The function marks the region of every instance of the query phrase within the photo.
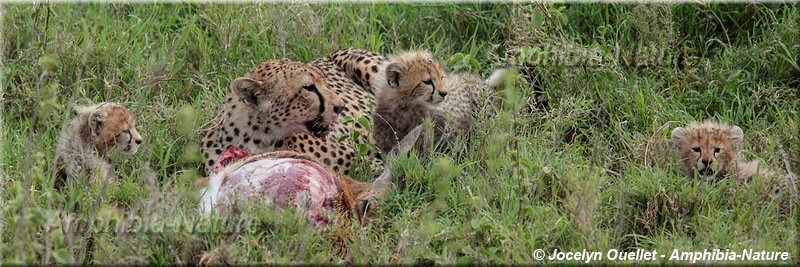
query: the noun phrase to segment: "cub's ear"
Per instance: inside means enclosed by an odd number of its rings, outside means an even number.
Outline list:
[[[399,63],[395,62],[391,62],[386,68],[386,77],[390,86],[396,87],[399,86],[399,82],[400,76],[403,70],[403,66]]]
[[[743,140],[743,136],[744,138],[743,132],[741,128],[737,126],[733,126],[727,130],[727,134],[729,138],[729,140],[735,144],[740,144]]]
[[[685,129],[681,127],[676,127],[672,132],[672,139],[675,149],[680,149],[685,139],[686,135]]]
[[[98,135],[103,126],[103,123],[107,116],[108,115],[106,111],[100,110],[96,110],[90,113],[88,123],[91,135]]]
[[[236,78],[231,84],[229,88],[248,104],[254,105],[258,105],[259,98],[264,94],[262,87],[264,83],[250,78],[244,77]]]

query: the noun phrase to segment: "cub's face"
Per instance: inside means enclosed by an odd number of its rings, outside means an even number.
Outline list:
[[[392,62],[386,66],[386,76],[389,85],[393,87],[397,95],[402,97],[397,100],[418,104],[427,104],[434,105],[442,102],[448,92],[443,81],[445,72],[437,61],[432,59],[430,54],[422,52],[405,52],[392,58]]]
[[[143,140],[142,136],[140,135],[138,131],[135,127],[135,121],[131,117],[131,124],[117,136],[115,149],[123,154],[134,154],[138,149]]]
[[[143,140],[136,127],[135,119],[128,109],[123,106],[116,103],[102,103],[97,105],[89,107],[81,107],[80,109],[84,116],[88,116],[88,126],[91,137],[90,139],[98,149],[104,150],[113,147],[115,152],[122,154],[134,154]]]
[[[675,149],[679,152],[682,170],[689,176],[694,176],[695,170],[702,180],[707,180],[717,177],[723,177],[728,173],[735,159],[736,152],[735,148],[743,139],[743,133],[740,127],[734,126],[725,126],[706,121],[703,124],[693,123],[685,128],[681,127],[675,128],[672,132],[672,138]]]

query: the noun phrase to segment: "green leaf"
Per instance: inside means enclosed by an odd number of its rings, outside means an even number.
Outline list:
[[[59,246],[62,244],[63,244],[64,239],[64,235],[62,231],[53,231],[50,233],[50,237],[53,242],[54,247],[55,246]]]
[[[70,263],[70,256],[66,249],[61,248],[63,249],[58,249],[54,251],[52,255],[55,261],[60,264],[65,264]]]
[[[347,116],[343,116],[340,122],[340,123],[345,124],[349,123],[354,121],[352,117]]]
[[[470,61],[471,71],[477,70],[480,69],[480,64],[476,59],[475,61],[474,59]]]
[[[477,219],[473,218],[470,223],[472,228],[475,230],[477,230],[481,228],[481,222]]]
[[[538,27],[542,27],[544,25],[544,21],[545,19],[544,15],[541,11],[537,10],[535,10],[531,16],[531,20],[534,26]]]
[[[459,258],[458,258],[456,262],[456,265],[462,266],[465,265],[473,265],[473,262],[471,257],[467,256],[463,256]]]
[[[462,253],[469,255],[471,255],[475,254],[475,252],[471,247],[467,246],[462,248]]]
[[[358,123],[362,125],[363,127],[367,129],[371,129],[370,121],[365,117],[359,117],[358,119]]]
[[[521,157],[520,159],[520,163],[525,167],[528,169],[532,169],[534,168],[532,163],[525,157]]]
[[[60,66],[61,65],[59,60],[57,56],[55,55],[48,55],[40,58],[38,63],[41,68],[48,71],[53,71],[57,70]]]
[[[2,263],[5,265],[24,265],[27,263],[22,260],[14,258],[10,258],[12,259],[7,259]]]
[[[452,67],[454,71],[458,71],[463,69],[464,63],[462,61],[458,61],[454,63]]]
[[[26,220],[30,221],[31,224],[38,225],[41,223],[44,218],[44,215],[41,210],[35,209],[27,209]]]
[[[460,53],[456,53],[449,58],[447,60],[448,65],[452,65],[460,61],[464,58],[464,54]]]
[[[196,113],[194,109],[191,105],[183,105],[176,115],[177,119],[177,126],[179,134],[185,137],[191,137],[195,134],[194,123],[196,117]]]
[[[359,145],[358,143],[359,154],[358,152],[360,158],[364,156],[369,152],[369,147],[365,144],[361,143]]]

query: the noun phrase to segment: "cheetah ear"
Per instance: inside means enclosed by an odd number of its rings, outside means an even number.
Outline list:
[[[240,98],[244,100],[246,104],[254,105],[258,105],[258,101],[261,95],[263,94],[262,91],[263,82],[255,80],[250,78],[245,77],[241,77],[236,79],[231,83],[230,87],[233,92],[237,94]]]
[[[399,86],[399,80],[403,69],[401,64],[396,62],[391,62],[386,68],[386,77],[390,86],[396,87]]]
[[[98,135],[103,126],[103,122],[106,118],[108,114],[105,111],[101,110],[96,110],[92,112],[91,112],[89,116],[89,120],[88,123],[91,136],[92,135]]]
[[[672,140],[675,148],[679,150],[682,145],[683,141],[684,141],[686,136],[685,129],[681,127],[676,127],[672,132]]]
[[[727,130],[727,134],[729,138],[729,140],[735,144],[738,144],[742,142],[744,137],[743,132],[741,128],[737,126],[733,126]]]

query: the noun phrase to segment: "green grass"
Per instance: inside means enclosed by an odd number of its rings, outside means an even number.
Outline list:
[[[669,139],[671,129],[706,117],[739,126],[746,132],[742,155],[761,160],[778,173],[800,170],[800,7],[796,4],[442,4],[258,4],[2,4],[2,69],[0,73],[0,179],[0,234],[0,263],[110,263],[412,263],[542,263],[533,257],[535,249],[571,251],[656,250],[661,254],[708,249],[787,251],[793,264],[800,263],[799,212],[789,193],[770,196],[768,182],[759,178],[747,184],[726,180],[711,184],[691,182],[682,175]],[[198,133],[214,117],[231,81],[262,61],[279,58],[307,61],[347,46],[365,48],[387,54],[409,49],[427,49],[443,61],[458,53],[471,55],[479,64],[467,67],[486,78],[496,66],[516,65],[520,74],[516,85],[498,93],[503,107],[492,115],[482,113],[469,140],[460,140],[452,151],[421,158],[415,154],[401,159],[395,170],[404,177],[403,189],[393,188],[373,224],[362,230],[354,225],[347,255],[340,254],[331,237],[339,225],[311,231],[300,215],[245,204],[232,214],[203,221],[196,212],[201,190],[193,183],[199,178]],[[106,186],[97,181],[59,193],[51,189],[51,163],[60,130],[73,115],[73,105],[102,101],[118,101],[132,109],[145,140],[137,154],[115,162],[116,182]],[[85,256],[88,235],[93,241],[92,257]]]

